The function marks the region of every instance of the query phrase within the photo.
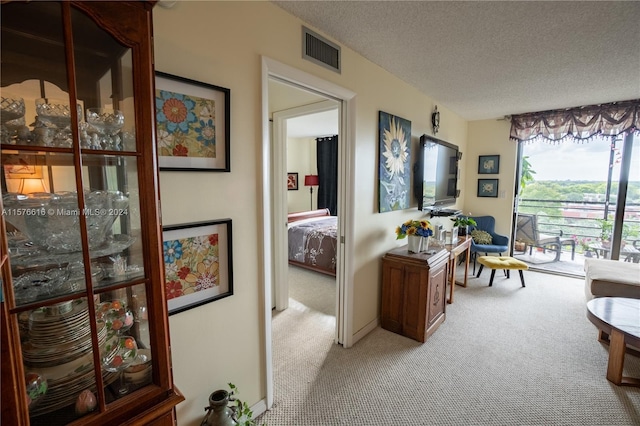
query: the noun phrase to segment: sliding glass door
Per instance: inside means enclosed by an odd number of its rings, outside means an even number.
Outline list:
[[[597,136],[587,141],[549,141],[519,142],[519,178],[516,184],[517,189],[516,212],[514,226],[514,255],[528,263],[532,268],[574,275],[583,275],[584,258],[595,257],[640,263],[640,137],[629,132],[612,137]],[[534,217],[533,221],[518,220],[517,216]],[[529,225],[528,229],[521,229],[524,222]]]

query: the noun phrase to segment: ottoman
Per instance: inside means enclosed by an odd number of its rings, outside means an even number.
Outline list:
[[[519,272],[522,287],[525,287],[525,283],[523,274],[523,270],[528,270],[528,264],[509,256],[482,256],[477,259],[481,266],[476,277],[479,277],[482,271],[484,266],[486,266],[492,269],[489,286],[492,286],[493,281],[496,269],[500,269],[505,270],[507,274],[507,278],[510,278],[509,273],[510,270],[518,270]]]

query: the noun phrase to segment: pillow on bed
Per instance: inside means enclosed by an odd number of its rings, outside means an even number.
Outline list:
[[[476,229],[471,232],[471,236],[474,242],[473,243],[486,245],[487,244],[492,244],[493,239],[492,238],[491,234],[485,231],[479,230]]]

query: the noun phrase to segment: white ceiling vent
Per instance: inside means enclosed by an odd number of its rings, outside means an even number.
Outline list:
[[[303,26],[302,29],[302,54],[303,58],[325,67],[339,73],[341,72],[341,54],[340,47],[307,28]]]

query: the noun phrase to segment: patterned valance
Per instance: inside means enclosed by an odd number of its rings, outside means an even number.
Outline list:
[[[559,141],[566,138],[577,140],[585,140],[599,135],[608,136],[615,136],[627,132],[638,132],[640,128],[640,99],[617,102],[606,104],[522,114],[512,116],[511,123],[510,139],[523,142],[541,139],[552,141]]]

